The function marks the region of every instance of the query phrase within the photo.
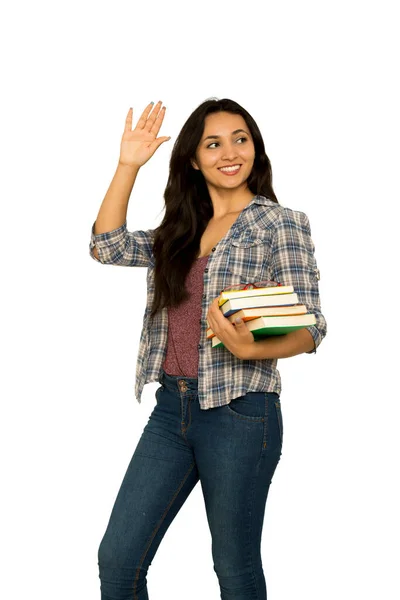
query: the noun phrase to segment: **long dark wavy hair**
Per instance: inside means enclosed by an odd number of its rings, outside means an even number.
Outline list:
[[[188,273],[199,252],[201,237],[213,213],[213,206],[203,174],[192,166],[191,159],[195,159],[196,152],[204,131],[205,119],[208,114],[222,111],[241,115],[249,128],[255,148],[255,158],[252,170],[247,180],[248,187],[254,195],[262,195],[278,203],[272,185],[272,173],[270,161],[266,153],[261,133],[254,119],[245,109],[233,100],[212,98],[205,101],[197,107],[184,124],[175,142],[170,159],[169,176],[164,193],[165,205],[165,215],[159,227],[155,229],[153,252],[155,261],[154,284],[154,299],[150,315],[151,319],[161,307],[177,306],[189,296],[184,284]]]

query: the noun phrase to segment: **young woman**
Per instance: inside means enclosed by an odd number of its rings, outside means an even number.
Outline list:
[[[200,480],[212,541],[212,555],[222,600],[265,600],[267,595],[260,550],[265,507],[269,487],[282,452],[283,424],[280,400],[281,384],[277,359],[315,351],[326,334],[326,322],[321,312],[318,285],[319,276],[307,214],[280,206],[273,190],[271,167],[259,129],[251,115],[235,101],[210,99],[201,104],[187,119],[173,147],[165,195],[165,216],[156,230],[126,231],[127,204],[139,170],[169,137],[157,137],[166,112],[161,102],[148,104],[132,131],[132,108],[128,113],[122,138],[118,166],[92,229],[90,255],[102,264],[147,267],[147,297],[137,361],[135,391],[139,403],[145,383],[159,381],[155,406],[139,440],[123,480],[99,548],[98,559],[102,600],[148,600],[146,573],[165,533],[196,483]],[[276,282],[293,286],[299,300],[316,319],[316,324],[287,334],[256,341],[244,322],[234,324],[221,313],[217,299],[224,288],[259,282]],[[224,344],[214,349],[206,336],[208,324]]]

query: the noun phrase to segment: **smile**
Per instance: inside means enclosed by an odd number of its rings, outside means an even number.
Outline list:
[[[222,167],[218,169],[226,175],[233,175],[239,172],[241,165],[231,165],[233,166]]]

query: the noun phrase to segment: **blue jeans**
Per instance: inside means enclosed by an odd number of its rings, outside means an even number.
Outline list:
[[[282,415],[279,394],[272,392],[250,392],[231,401],[230,405],[204,410],[200,409],[197,393],[197,379],[170,375],[163,372],[160,386],[156,391],[156,404],[142,433],[131,459],[114,504],[108,525],[98,549],[98,561],[102,600],[148,600],[146,575],[153,558],[168,528],[196,484],[200,480],[212,542],[213,567],[218,578],[222,600],[266,600],[267,595],[260,550],[265,507],[270,484],[281,455],[283,432]]]

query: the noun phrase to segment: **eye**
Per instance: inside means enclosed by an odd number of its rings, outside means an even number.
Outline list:
[[[210,147],[217,145],[218,143],[219,142],[215,142],[210,144],[206,147],[208,148],[215,149]],[[237,141],[242,140],[244,141],[240,143],[243,143],[247,141],[247,138],[245,137],[241,137],[240,139],[239,137]]]

